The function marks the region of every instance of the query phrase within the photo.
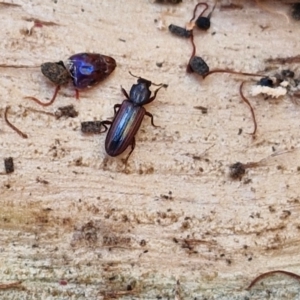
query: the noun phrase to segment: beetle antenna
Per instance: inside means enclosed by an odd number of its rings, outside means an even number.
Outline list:
[[[159,83],[161,84],[150,83],[155,86],[160,86],[166,88],[168,87],[168,84]]]
[[[129,73],[129,74],[134,77],[137,78],[139,78],[140,80],[141,77],[135,75],[134,76],[130,70]]]
[[[139,77],[135,75],[132,74],[130,70],[129,73],[129,74],[134,77],[136,78],[145,80],[151,83],[152,85],[157,86],[161,86],[166,88],[167,87],[169,86],[167,84],[159,83],[161,84],[156,84],[148,80],[141,77]]]

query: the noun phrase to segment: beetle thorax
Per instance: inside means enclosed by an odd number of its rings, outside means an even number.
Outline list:
[[[139,82],[141,83],[135,84],[133,85],[130,91],[130,101],[135,104],[137,105],[141,105],[146,104],[149,99],[151,95],[151,91],[149,90],[149,86],[145,83],[143,82]]]

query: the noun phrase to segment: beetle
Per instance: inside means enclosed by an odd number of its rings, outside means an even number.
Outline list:
[[[34,97],[25,97],[26,99],[30,99],[43,106],[49,106],[54,102],[61,85],[67,84],[71,79],[76,91],[76,97],[78,100],[78,90],[89,88],[97,84],[102,81],[112,73],[116,67],[116,62],[114,58],[102,54],[92,53],[80,53],[70,56],[66,62],[61,61],[57,62],[46,62],[41,65],[41,73],[57,86],[52,98],[49,102],[45,103]]]
[[[129,95],[124,88],[121,88],[122,93],[127,98],[120,104],[115,104],[114,109],[115,115],[113,121],[105,120],[107,121],[101,121],[101,124],[105,129],[97,132],[102,133],[108,131],[105,142],[105,149],[107,154],[113,157],[120,155],[131,145],[131,150],[126,159],[126,162],[135,148],[135,136],[139,129],[145,115],[151,118],[151,126],[157,127],[153,121],[153,115],[147,111],[143,106],[154,101],[159,90],[163,87],[168,87],[164,84],[155,84],[148,80],[140,77],[135,76],[130,73],[133,76],[138,78],[137,84],[132,85]],[[81,122],[81,129],[83,133],[94,133],[97,131],[92,128],[91,122]],[[152,85],[160,86],[154,92],[152,96],[151,95],[150,86]],[[109,124],[110,128],[108,129]]]

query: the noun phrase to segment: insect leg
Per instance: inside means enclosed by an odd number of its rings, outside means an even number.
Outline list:
[[[153,121],[153,119],[154,119],[152,114],[146,111],[145,115],[146,115],[151,118],[151,125],[154,127],[161,127],[156,125],[155,125]]]
[[[134,150],[135,148],[136,143],[135,138],[136,137],[133,137],[131,145],[131,150],[125,160],[126,165],[127,163],[127,162],[130,156]]]

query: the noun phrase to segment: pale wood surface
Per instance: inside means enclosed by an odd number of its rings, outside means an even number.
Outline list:
[[[237,161],[257,161],[277,151],[300,147],[299,125],[300,108],[287,98],[264,101],[262,97],[250,98],[255,109],[259,127],[256,141],[249,134],[253,125],[248,107],[241,100],[237,91],[242,77],[217,74],[204,80],[184,72],[191,50],[188,41],[172,36],[166,28],[171,23],[183,25],[190,19],[195,1],[185,1],[177,7],[153,4],[150,0],[44,1],[14,1],[21,6],[0,5],[1,31],[0,65],[33,66],[37,68],[1,68],[1,115],[7,105],[11,106],[10,120],[29,135],[23,140],[2,121],[0,158],[12,156],[15,162],[15,173],[1,177],[0,242],[0,283],[22,282],[22,288],[0,289],[0,299],[104,299],[118,298],[127,299],[175,299],[176,288],[181,299],[299,299],[300,286],[297,280],[282,276],[274,276],[259,283],[249,292],[244,290],[255,276],[266,271],[281,269],[300,274],[299,232],[299,151],[268,160],[266,165],[249,170],[242,181],[232,181],[228,176],[228,165]],[[231,68],[255,73],[272,67],[273,73],[283,66],[266,64],[265,59],[299,55],[300,24],[283,16],[263,10],[252,1],[239,10],[215,10],[209,33],[196,32],[195,36],[198,52],[212,68]],[[127,166],[118,158],[107,158],[104,149],[105,136],[83,136],[80,131],[80,121],[103,119],[113,116],[113,105],[123,100],[120,84],[128,91],[136,79],[127,74],[129,70],[156,83],[167,83],[170,87],[159,92],[157,99],[147,107],[161,128],[153,128],[146,117],[138,134],[136,148]],[[35,96],[45,100],[51,98],[54,87],[40,72],[39,66],[42,62],[62,60],[75,53],[84,51],[97,52],[113,56],[119,65],[111,77],[97,87],[81,93],[79,101],[75,101],[73,87],[63,87],[54,106],[44,109],[22,97]],[[79,112],[78,118],[57,120],[49,115],[33,112],[29,108],[54,112],[58,107],[73,103]],[[28,34],[32,24],[26,18],[34,18],[59,24],[34,29]],[[275,10],[288,11],[288,7],[281,3],[262,2]],[[209,108],[206,115],[193,107],[200,105]],[[298,64],[286,65],[300,76]],[[60,280],[66,280],[68,285],[62,285]],[[244,131],[238,136],[239,127]],[[175,287],[178,279],[181,287]]]

